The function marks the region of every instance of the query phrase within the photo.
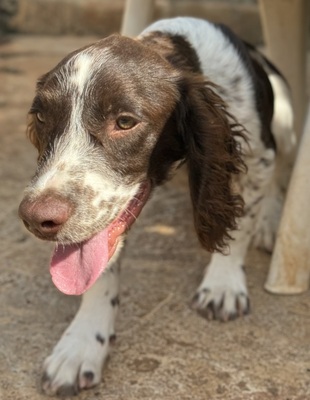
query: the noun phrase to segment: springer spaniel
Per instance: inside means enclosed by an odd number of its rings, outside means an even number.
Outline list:
[[[29,137],[38,150],[38,167],[20,205],[19,213],[26,227],[39,238],[57,242],[50,266],[53,282],[64,293],[74,295],[84,294],[79,311],[44,364],[43,389],[46,394],[70,395],[99,383],[103,364],[107,358],[110,343],[115,339],[114,324],[118,306],[119,271],[117,261],[126,232],[138,216],[153,190],[169,178],[174,169],[185,162],[187,166],[195,227],[202,246],[214,254],[193,300],[193,308],[208,311],[209,317],[225,320],[249,313],[249,302],[243,263],[250,242],[267,250],[272,249],[282,202],[283,167],[279,164],[293,149],[292,111],[287,85],[275,67],[251,46],[241,41],[226,27],[195,18],[176,18],[155,22],[134,39],[113,35],[69,54],[54,68],[39,79],[36,94],[30,112]]]

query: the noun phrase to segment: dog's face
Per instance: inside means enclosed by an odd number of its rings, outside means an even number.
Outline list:
[[[62,208],[61,203],[66,203],[65,217],[60,229],[41,229],[25,217],[26,224],[39,238],[55,240],[62,243],[81,242],[107,226],[127,207],[131,200],[141,192],[148,191],[160,177],[156,176],[151,161],[156,145],[163,130],[169,129],[168,122],[179,96],[176,84],[176,72],[164,59],[134,40],[118,36],[112,36],[79,51],[72,53],[38,81],[37,92],[30,113],[29,135],[39,152],[39,159],[36,174],[26,192],[26,198],[28,202],[40,204],[39,214],[44,214],[46,208]],[[48,221],[52,221],[47,212],[45,226],[49,228]],[[141,197],[148,197],[143,192]]]
[[[70,293],[81,293],[97,278],[102,270],[100,259],[109,260],[118,246],[119,240],[138,216],[153,187],[163,182],[175,164],[186,159],[188,165],[190,189],[196,229],[201,242],[206,249],[211,250],[224,248],[230,230],[236,228],[235,219],[243,211],[240,197],[234,194],[231,183],[233,174],[239,173],[242,167],[240,148],[235,138],[240,133],[235,124],[231,125],[225,105],[200,74],[186,67],[189,61],[181,51],[175,59],[173,44],[168,38],[159,37],[154,52],[145,42],[118,36],[112,36],[73,53],[38,81],[37,93],[30,111],[29,136],[39,152],[37,171],[25,194],[19,209],[20,215],[28,229],[40,238],[55,241],[63,245],[63,251],[55,252],[51,266],[57,265],[54,276],[60,277],[58,285]],[[94,264],[91,273],[76,283],[75,277],[83,275],[90,264]],[[79,264],[79,272],[72,270]]]

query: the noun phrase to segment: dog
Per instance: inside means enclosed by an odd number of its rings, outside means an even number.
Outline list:
[[[214,253],[192,302],[193,308],[207,311],[208,317],[226,321],[249,313],[248,293],[243,267],[245,255],[251,242],[268,251],[272,250],[283,199],[283,164],[294,147],[293,115],[287,83],[276,68],[252,46],[240,40],[225,26],[198,19],[181,17],[154,22],[135,39],[113,35],[69,54],[54,68],[38,80],[36,94],[29,113],[28,136],[38,151],[38,166],[19,207],[19,214],[28,230],[41,239],[57,242],[51,259],[50,270],[53,282],[63,293],[83,296],[79,311],[44,364],[42,386],[45,393],[51,395],[73,395],[100,382],[102,368],[115,337],[114,324],[119,304],[119,269],[117,260],[127,232],[136,219],[155,188],[170,179],[176,169],[185,162],[187,168],[195,229],[203,248]]]

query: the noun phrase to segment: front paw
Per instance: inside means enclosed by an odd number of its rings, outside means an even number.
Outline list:
[[[91,335],[81,335],[81,333],[68,331],[63,336],[55,347],[51,355],[45,359],[43,368],[42,385],[43,392],[48,395],[56,395],[65,397],[76,395],[82,389],[90,388],[101,382],[101,373],[103,364],[108,354],[109,338],[102,337],[98,332]]]
[[[247,315],[250,311],[250,302],[248,296],[245,292],[235,292],[221,288],[213,289],[205,287],[198,289],[191,302],[191,307],[199,312],[203,316],[210,320],[216,319],[225,322]]]
[[[223,268],[219,267],[207,272],[202,282],[192,300],[191,304],[192,308],[198,311],[198,312],[209,320],[217,319],[225,322],[248,314],[250,310],[250,304],[244,274],[241,268],[237,268],[232,266],[230,271],[228,273],[224,274]]]

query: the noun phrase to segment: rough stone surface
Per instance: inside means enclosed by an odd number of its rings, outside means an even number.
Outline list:
[[[109,362],[104,370],[102,383],[96,388],[80,394],[80,399],[139,400],[310,400],[310,292],[297,296],[273,296],[262,290],[270,259],[268,255],[252,249],[246,263],[252,306],[252,315],[230,323],[208,322],[191,310],[188,303],[198,284],[208,259],[207,254],[200,248],[192,228],[191,213],[185,176],[182,170],[175,180],[161,188],[154,196],[132,230],[127,248],[123,256],[121,306],[117,327],[117,340]],[[0,229],[0,400],[42,400],[46,397],[39,392],[39,383],[41,364],[78,308],[79,298],[61,295],[52,284],[47,267],[51,246],[34,238],[26,232],[17,217],[17,209],[22,191],[34,171],[36,154],[25,138],[26,113],[33,95],[35,79],[52,66],[68,52],[94,40],[90,37],[78,38],[15,37],[0,46]]]

